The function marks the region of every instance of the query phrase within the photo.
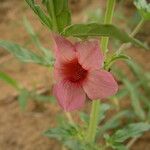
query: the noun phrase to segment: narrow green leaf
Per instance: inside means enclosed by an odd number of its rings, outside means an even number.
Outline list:
[[[129,111],[122,111],[118,113],[110,119],[108,120],[107,121],[104,125],[100,128],[99,133],[100,136],[103,135],[104,132],[110,129],[116,128],[119,124],[120,125],[121,118],[125,117],[125,116],[129,115]]]
[[[120,89],[114,97],[118,99],[119,100],[120,100],[124,97],[129,93],[127,89],[128,88],[124,88]]]
[[[39,18],[44,25],[45,25],[50,29],[52,29],[52,22],[50,17],[46,15],[40,7],[39,5],[35,4],[35,1],[33,0],[26,0],[26,1],[28,4]]]
[[[112,137],[111,138],[109,134],[108,136],[107,132],[105,135],[104,133],[104,137],[106,142],[108,146],[115,150],[128,150],[128,148],[124,145],[121,143],[117,143],[119,142],[114,141]]]
[[[88,114],[84,113],[85,112],[80,112],[80,118],[84,123],[88,124],[89,122],[89,118]]]
[[[135,45],[142,47],[146,49],[148,49],[148,47],[146,46],[138,40],[130,36],[125,32],[113,25],[105,24],[107,25],[102,24],[92,23],[90,24],[75,24],[68,27],[62,32],[62,35],[67,36],[81,37],[96,36],[107,36],[115,38],[123,42],[123,43],[127,43],[130,42]]]
[[[7,74],[5,73],[0,71],[0,80],[2,80],[13,87],[17,90],[21,89],[20,88],[20,86],[18,82]]]
[[[144,20],[150,20],[150,3],[149,3],[145,0],[134,0],[134,4],[138,10],[140,14]]]
[[[145,132],[150,130],[150,124],[141,122],[142,123],[136,123],[130,124],[125,127],[124,128],[117,131],[116,132],[113,136],[112,134],[111,140],[112,138],[112,141],[119,142],[123,142],[129,138],[130,138],[134,137],[139,136]]]
[[[20,60],[24,62],[33,63],[41,64],[42,65],[49,66],[53,65],[54,61],[54,59],[52,59],[48,61],[45,60],[45,58],[36,54],[31,51],[24,48],[17,44],[10,42],[1,40],[0,43],[0,47],[2,47],[7,50],[7,51],[11,53]]]
[[[54,96],[40,95],[42,94],[33,93],[31,96],[32,98],[39,102],[49,102],[55,104],[56,100]]]
[[[137,89],[129,80],[125,79],[123,81],[125,85],[130,93],[131,99],[131,103],[136,115],[141,119],[144,120],[146,116],[145,117],[145,113],[142,107],[140,102],[139,95],[137,92],[139,91]]]
[[[106,116],[106,112],[110,109],[110,105],[105,103],[104,104],[100,104],[99,113],[99,114],[98,118],[99,116],[98,120],[98,124],[103,120],[104,120]]]
[[[34,30],[31,24],[27,18],[25,17],[24,16],[23,21],[25,28],[29,35],[32,41],[35,45],[37,48],[38,49],[42,51],[46,56],[47,58],[48,56],[52,57],[52,54],[50,52],[50,50],[49,50],[45,48],[44,48],[39,39],[37,34]]]
[[[150,80],[149,75],[148,77],[149,72],[145,72],[143,75],[144,70],[141,68],[143,67],[138,64],[132,61],[127,61],[127,64],[134,75],[141,83],[142,88],[144,88],[144,92],[150,97],[150,91],[149,93],[150,89]]]
[[[66,27],[71,24],[71,16],[70,11],[68,5],[68,0],[47,0],[43,1],[43,2],[47,8],[47,10],[52,19],[53,27],[54,32],[55,31],[57,27],[58,32],[61,33],[64,29]]]
[[[130,58],[130,57],[124,54],[121,54],[117,55],[115,54],[111,56],[106,59],[104,66],[104,67],[107,71],[110,67],[111,69],[111,67],[113,64],[114,63],[118,60],[129,60]]]
[[[23,23],[25,27],[25,28],[29,35],[32,41],[36,46],[37,47],[39,48],[40,46],[40,42],[37,35],[34,30],[31,24],[27,18],[25,16],[23,19]]]
[[[69,124],[64,125],[66,126],[60,126],[55,128],[49,129],[48,130],[44,132],[44,135],[50,138],[54,138],[61,141],[64,140],[68,139],[68,138],[76,136],[78,133],[78,132],[75,127]]]

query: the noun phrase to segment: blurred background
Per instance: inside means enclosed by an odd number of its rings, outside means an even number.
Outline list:
[[[5,81],[0,80],[0,150],[60,150],[61,145],[54,141],[42,136],[42,132],[51,127],[55,126],[56,122],[56,116],[62,111],[59,106],[54,104],[54,99],[50,96],[53,76],[51,72],[45,67],[33,64],[26,64],[19,61],[4,49],[0,48],[0,71],[4,72],[18,82],[25,88],[21,95],[15,89],[4,82]],[[150,76],[149,72],[150,68],[150,52],[137,47],[131,47],[124,52],[131,57],[135,62],[128,64],[120,61],[116,64],[117,68],[121,68],[121,73],[114,71],[117,75],[118,82],[122,91],[115,98],[110,101],[116,108],[116,112],[120,109],[125,109],[131,106],[131,102],[136,115],[137,111],[132,101],[139,99],[138,104],[142,105],[145,114],[138,117],[142,120],[145,116],[149,118],[148,112],[150,108],[149,104],[150,80]],[[12,41],[33,49],[37,49],[32,45],[32,39],[28,33],[28,28],[27,23],[31,25],[35,32],[35,35],[38,36],[41,42],[45,47],[50,49],[50,35],[47,29],[43,26],[24,0],[0,0],[0,39]],[[105,0],[69,0],[69,4],[72,14],[74,23],[89,22],[97,22],[102,23],[103,21],[106,2]],[[131,32],[138,22],[140,18],[136,10],[132,0],[118,0],[113,21],[113,23],[129,33]],[[131,148],[134,150],[150,150],[150,134],[148,133],[138,140],[138,142]],[[147,22],[136,36],[140,40],[150,45],[150,23]],[[121,43],[111,40],[109,47],[113,53],[119,46]],[[127,83],[132,83],[129,85],[121,79],[126,79]],[[73,112],[73,116],[76,116],[77,112]],[[146,101],[145,102],[140,102],[141,99]],[[144,97],[139,97],[140,94]],[[139,86],[139,80],[141,84]],[[137,90],[134,90],[136,86]]]

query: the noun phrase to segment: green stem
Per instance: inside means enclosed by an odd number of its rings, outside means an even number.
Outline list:
[[[131,33],[130,36],[133,37],[137,34],[143,25],[144,23],[144,19],[141,19],[140,21]],[[130,44],[126,43],[128,44],[122,44],[116,53],[118,56],[124,49],[128,49],[126,48],[130,47],[131,44],[129,43]]]
[[[57,20],[56,19],[55,13],[53,0],[49,0],[51,1],[48,1],[47,5],[48,5],[47,9],[49,13],[49,14],[52,18],[53,26],[53,30],[56,32],[58,32]]]
[[[96,132],[98,124],[98,117],[100,105],[100,100],[93,100],[92,105],[92,109],[91,111],[89,124],[88,131],[86,139],[86,141],[90,143],[90,142],[94,142],[95,140]],[[106,11],[104,23],[107,24],[111,24],[114,11],[114,7],[115,7],[116,0],[108,0],[107,2],[107,6]],[[103,37],[102,40],[101,45],[102,43],[102,48],[105,53],[107,52],[107,49],[109,38]]]
[[[65,114],[70,124],[75,125],[75,123],[70,113],[69,112],[65,112]]]
[[[134,37],[139,31],[143,25],[144,23],[144,19],[141,19],[137,26],[136,26],[130,35],[130,36]]]
[[[90,121],[89,125],[87,139],[86,137],[87,142],[94,142],[96,134],[96,133],[98,122],[99,107],[99,103],[100,104],[98,100],[94,100],[92,104],[92,108],[90,116]]]
[[[114,11],[116,0],[107,0],[107,4],[106,11],[105,15],[104,24],[111,24],[112,23],[112,19]],[[108,51],[108,47],[107,49],[108,45],[109,37],[102,37],[101,44],[102,48],[101,46],[102,50],[106,53]]]

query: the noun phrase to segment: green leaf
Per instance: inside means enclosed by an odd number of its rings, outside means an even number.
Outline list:
[[[139,136],[145,132],[150,130],[150,124],[141,122],[142,123],[136,123],[130,124],[125,127],[124,128],[117,131],[116,132],[116,133],[112,135],[111,139],[113,140],[111,141],[119,142],[117,143],[123,142],[129,138],[133,138],[134,137]]]
[[[26,0],[26,1],[28,4],[39,18],[42,23],[42,24],[46,25],[49,29],[52,29],[52,22],[50,17],[46,15],[40,7],[39,5],[35,4],[35,1],[33,0]]]
[[[57,103],[56,102],[56,100],[54,96],[49,96],[35,93],[32,93],[31,96],[32,98],[39,102],[49,102],[53,104]]]
[[[87,126],[89,122],[89,118],[88,114],[84,113],[85,112],[80,112],[80,119],[85,123],[86,123]]]
[[[134,75],[141,83],[142,88],[144,88],[144,92],[150,97],[150,91],[149,93],[150,87],[150,79],[148,75],[149,73],[146,72],[143,74],[144,71],[140,65],[132,61],[127,61],[127,64]]]
[[[38,49],[42,47],[37,34],[35,32],[31,24],[27,18],[25,16],[23,19],[23,23],[25,27],[25,28],[29,35],[32,41]],[[42,48],[42,50],[43,50],[43,49]]]
[[[103,146],[99,146],[94,143],[86,143],[82,141],[80,141],[76,139],[69,139],[63,143],[68,149],[69,147],[69,150],[103,150],[103,148],[100,148]]]
[[[106,116],[106,112],[110,109],[110,105],[105,103],[104,104],[100,104],[99,113],[99,114],[98,118],[99,116],[98,120],[98,124],[103,120],[104,120]]]
[[[113,149],[116,150],[128,150],[125,145],[119,143],[118,145],[118,143],[114,143],[112,146]]]
[[[104,118],[105,120],[106,112],[110,109],[110,105],[108,104],[100,104],[99,110],[98,123],[99,124]],[[87,114],[83,112],[81,112],[80,115],[80,119],[87,124],[89,123],[89,118],[88,114]]]
[[[50,129],[44,132],[44,135],[50,138],[52,138],[56,139],[60,141],[63,141],[71,137],[73,137],[77,135],[78,133],[77,129],[73,126],[69,124],[65,124],[65,126],[62,126],[62,125],[58,127]]]
[[[25,16],[23,20],[23,21],[25,28],[29,35],[32,41],[35,45],[37,49],[41,50],[45,55],[45,57],[44,58],[48,60],[51,60],[52,56],[52,54],[50,50],[44,47],[43,46],[40,41],[37,34],[34,30],[31,24],[27,18]]]
[[[43,1],[43,2],[47,8],[47,10],[52,19],[53,26],[53,30],[55,31],[59,30],[58,31],[60,34],[64,29],[64,28],[71,24],[71,16],[70,11],[68,5],[68,0],[47,0]]]
[[[125,117],[125,116],[129,115],[129,111],[122,111],[118,113],[110,119],[108,120],[107,121],[104,125],[100,128],[99,133],[100,136],[103,135],[104,132],[110,129],[116,128],[119,124],[120,125],[121,118]]]
[[[131,103],[136,115],[141,119],[144,120],[146,116],[145,117],[145,113],[141,105],[138,92],[137,88],[134,86],[134,84],[129,81],[130,80],[124,79],[123,81],[125,85],[130,93],[131,99]]]
[[[119,100],[120,100],[124,97],[129,93],[127,89],[125,88],[123,88],[119,90],[114,97],[118,99]]]
[[[35,63],[47,66],[52,66],[54,62],[54,60],[52,57],[51,60],[45,60],[45,58],[36,54],[31,51],[24,48],[17,44],[10,42],[1,40],[0,43],[0,47],[2,47],[7,50],[7,51],[11,53],[16,57],[23,62],[34,63]]]
[[[18,82],[14,79],[5,73],[0,71],[0,80],[2,80],[13,87],[17,90],[21,89],[20,88],[20,86]]]
[[[138,10],[140,14],[144,20],[150,20],[150,3],[149,3],[145,0],[134,0],[134,4]]]
[[[130,58],[130,57],[124,54],[118,54],[120,55],[114,54],[113,55],[107,58],[104,65],[104,68],[107,70],[111,67],[113,63],[114,63],[118,60],[129,60]]]
[[[123,42],[123,43],[127,43],[130,42],[135,45],[140,46],[146,49],[148,49],[147,46],[146,46],[138,40],[133,38],[133,37],[130,36],[125,32],[113,25],[108,24],[104,25],[105,24],[90,23],[92,24],[75,24],[68,27],[62,32],[62,35],[67,36],[81,37],[82,39],[82,37],[95,36],[107,36],[115,38]]]
[[[21,110],[25,110],[26,107],[29,99],[30,95],[29,91],[25,89],[21,89],[19,97],[18,96],[19,105],[21,109]]]
[[[104,134],[104,137],[106,142],[108,146],[109,147],[110,147],[115,150],[128,150],[125,145],[124,145],[121,143],[115,142],[108,134]]]

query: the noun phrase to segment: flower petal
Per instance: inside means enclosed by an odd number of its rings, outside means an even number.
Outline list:
[[[83,88],[90,99],[94,100],[99,99],[103,99],[113,95],[117,92],[118,88],[117,82],[114,79],[111,73],[108,72],[104,70],[97,70],[89,72],[88,78],[87,79],[85,83],[84,81]]]
[[[95,41],[87,41],[76,43],[76,51],[78,52],[78,56],[79,62],[84,68],[88,70],[89,69],[100,69],[102,67],[104,59],[101,50],[100,52],[99,44],[98,40],[93,40]]]
[[[56,58],[56,60],[62,61],[66,61],[71,60],[76,56],[75,48],[73,44],[68,40],[61,36],[53,33],[52,35],[54,40],[54,47]]]
[[[63,80],[61,81],[54,86],[54,95],[56,96],[59,103],[62,108],[66,111],[72,111],[77,109],[83,106],[86,98],[86,95],[84,91],[81,86],[78,85],[70,82],[68,81]]]

